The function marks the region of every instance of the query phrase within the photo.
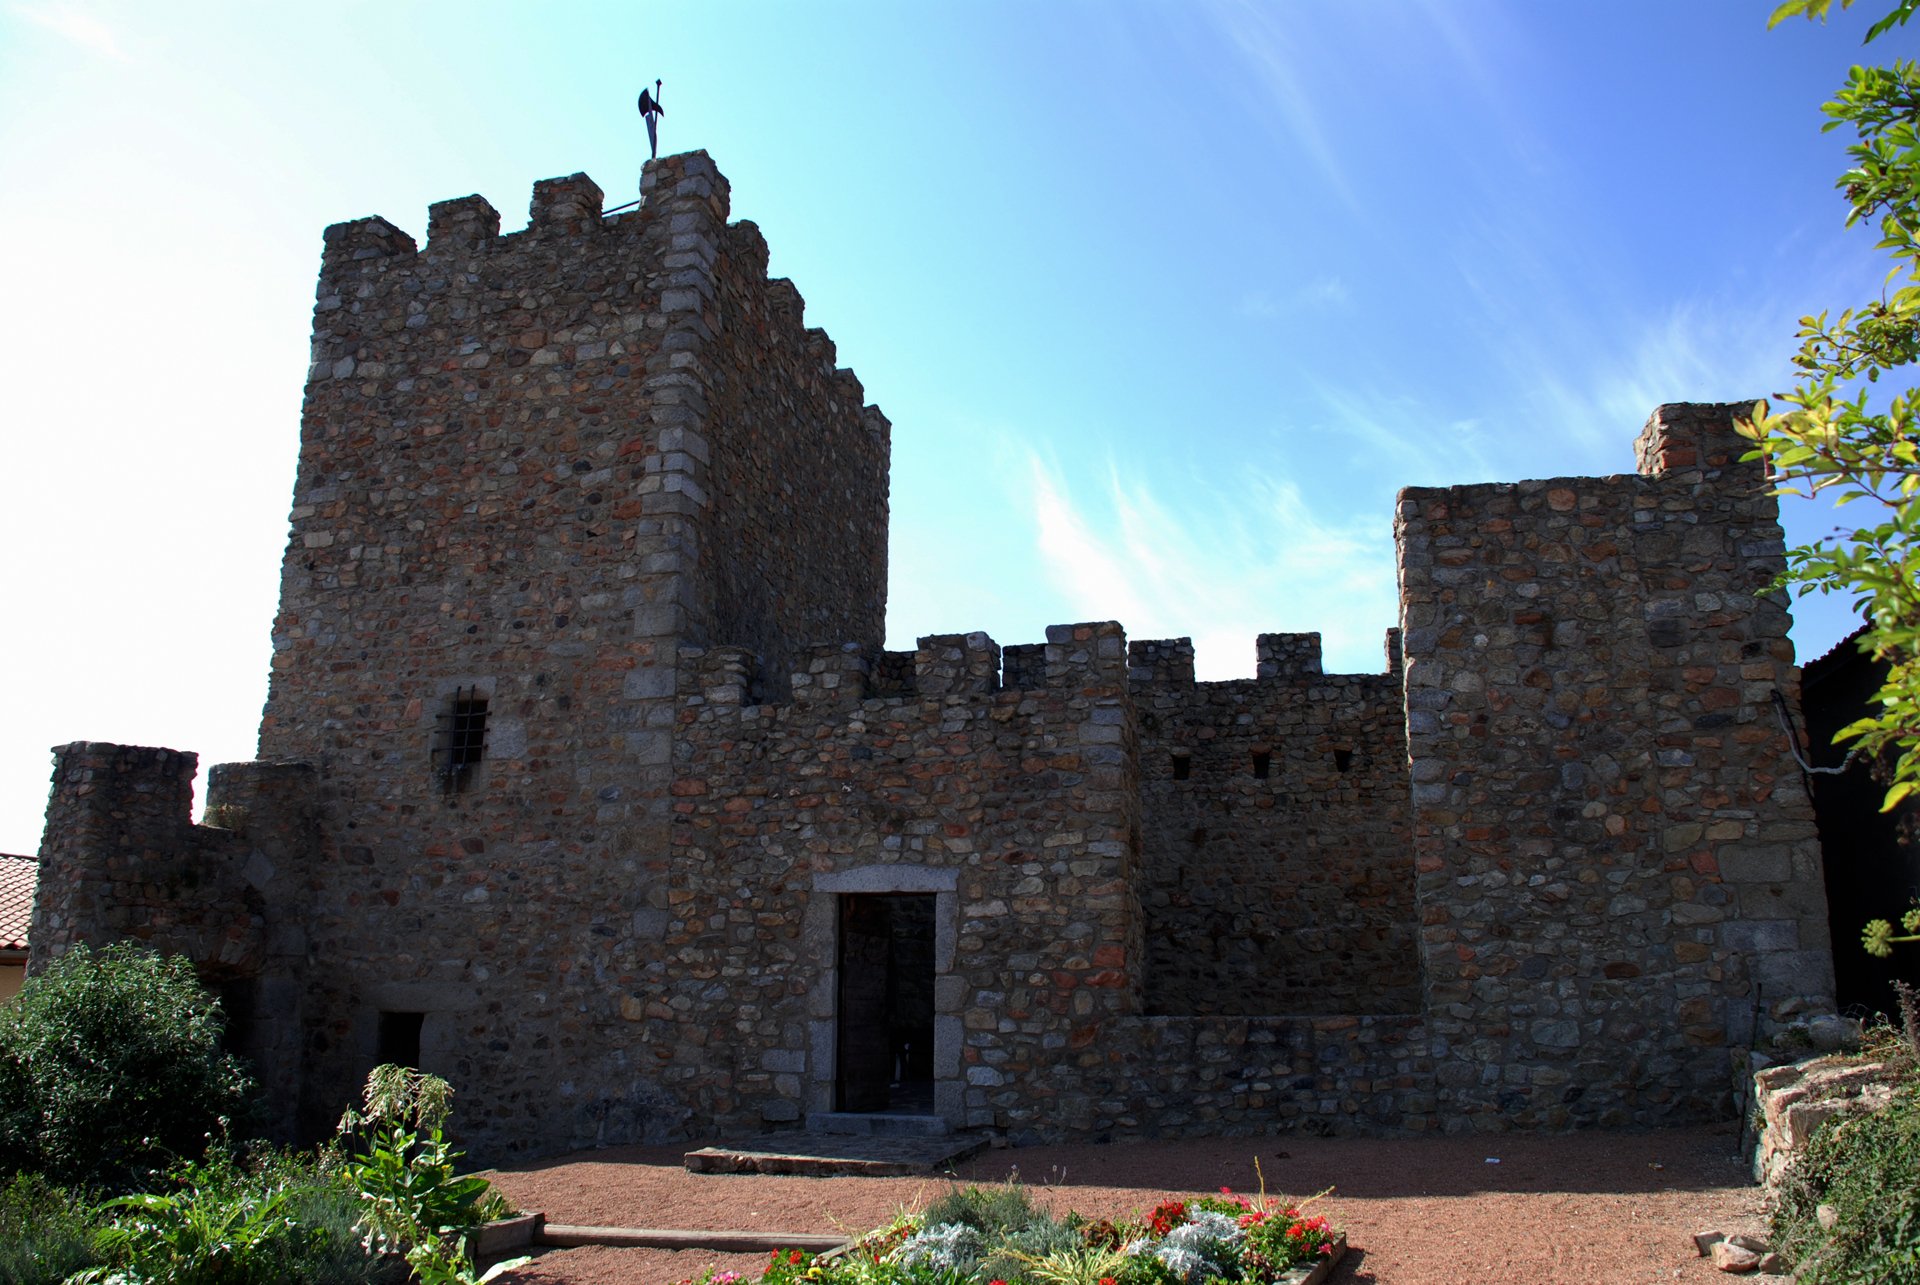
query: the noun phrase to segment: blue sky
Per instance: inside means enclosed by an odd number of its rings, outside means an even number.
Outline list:
[[[974,2],[173,4],[0,0],[0,602],[0,661],[0,851],[36,847],[52,745],[83,738],[195,749],[206,764],[251,756],[263,699],[322,227],[376,212],[420,236],[429,202],[479,191],[520,227],[533,181],[584,169],[619,203],[633,196],[645,143],[633,96],[663,77],[663,151],[706,148],[733,182],[734,217],[751,219],[895,429],[890,641],[983,628],[1004,644],[1038,640],[1048,622],[1119,618],[1133,637],[1194,636],[1203,678],[1251,673],[1256,632],[1320,629],[1330,668],[1375,669],[1394,610],[1390,512],[1398,487],[1627,472],[1636,430],[1657,402],[1759,396],[1785,387],[1796,317],[1868,297],[1885,271],[1831,189],[1845,140],[1820,133],[1818,107],[1857,58],[1869,12],[1764,30],[1770,0],[1219,0]],[[1831,605],[1795,628],[1802,658],[1820,654],[1848,627]],[[1909,57],[1915,36],[1896,32],[1870,53]],[[1827,519],[1794,509],[1789,535],[1811,537]]]

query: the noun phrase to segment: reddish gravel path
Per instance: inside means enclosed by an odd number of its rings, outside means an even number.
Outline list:
[[[1764,1231],[1762,1214],[1730,1127],[1674,1130],[1648,1134],[1503,1135],[1405,1140],[1250,1138],[989,1151],[960,1169],[963,1181],[999,1181],[1017,1166],[1019,1178],[1059,1207],[1107,1217],[1150,1208],[1163,1194],[1252,1189],[1257,1155],[1270,1191],[1296,1195],[1337,1188],[1319,1207],[1348,1231],[1353,1249],[1332,1279],[1338,1285],[1643,1285],[1727,1280],[1696,1255],[1690,1237],[1697,1229]],[[682,1147],[592,1151],[491,1177],[521,1207],[564,1223],[690,1229],[772,1229],[795,1232],[862,1231],[943,1189],[945,1180],[688,1175],[679,1164]],[[554,1285],[669,1285],[715,1264],[757,1277],[762,1257],[589,1248],[549,1253],[505,1281]]]

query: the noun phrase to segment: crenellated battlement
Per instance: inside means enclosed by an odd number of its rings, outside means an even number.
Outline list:
[[[431,254],[449,251],[469,252],[476,248],[490,245],[500,234],[501,215],[484,196],[474,195],[435,203],[429,207],[429,228],[426,252]]]
[[[193,752],[78,741],[57,749],[42,857],[43,870],[31,940],[36,969],[80,940],[96,939],[103,928],[193,957],[210,981],[257,975],[274,946],[270,925],[277,916],[277,898],[298,898],[314,840],[315,774],[305,764],[222,764],[210,773],[208,806],[219,825],[195,825],[191,819],[192,787],[198,760]]]
[[[1314,681],[1374,680],[1383,690],[1394,685],[1400,670],[1400,631],[1392,628],[1385,635],[1386,670],[1368,674],[1324,674],[1319,633],[1269,633],[1256,636],[1257,677],[1198,684],[1194,677],[1194,648],[1191,638],[1127,640],[1117,621],[1049,626],[1047,642],[1001,646],[985,632],[920,637],[913,651],[881,651],[850,642],[800,648],[780,698],[767,695],[783,690],[751,648],[728,646],[684,648],[682,693],[713,703],[794,705],[823,710],[875,701],[908,702],[1121,682],[1136,692],[1190,693],[1197,699],[1212,688],[1289,690]]]
[[[822,329],[805,327],[805,302],[790,280],[767,278],[768,245],[756,223],[729,221],[731,187],[704,152],[696,151],[648,162],[637,207],[606,214],[602,188],[584,173],[536,181],[533,187],[527,228],[503,236],[499,211],[481,194],[431,204],[425,246],[385,217],[373,216],[331,225],[324,234],[311,380],[388,375],[386,354],[370,350],[369,339],[430,327],[434,298],[472,300],[494,279],[541,272],[606,306],[618,294],[605,288],[624,276],[641,287],[632,302],[660,313],[707,313],[720,291],[714,272],[723,251],[735,271],[758,284],[764,309],[780,330],[775,339],[806,355],[837,404],[857,410],[868,432],[884,442],[889,426],[878,408],[866,404],[863,385],[854,372],[838,365],[835,344]],[[611,326],[602,321],[573,328],[567,339],[529,329],[499,337],[490,356],[524,364],[568,363],[635,355],[635,336],[663,326],[630,313]],[[365,326],[339,320],[381,314],[387,298],[405,301],[402,321]],[[462,369],[487,368],[475,349],[460,352]],[[700,331],[710,339],[714,319],[701,315]],[[456,319],[477,319],[470,305],[456,310]],[[457,260],[468,270],[448,272]]]
[[[1386,669],[1376,674],[1327,675],[1322,668],[1322,636],[1317,632],[1260,634],[1255,637],[1256,675],[1252,682],[1294,685],[1320,678],[1390,678],[1399,675],[1401,662],[1400,634],[1398,628],[1385,631]],[[1195,680],[1195,651],[1190,638],[1129,641],[1128,647],[1128,681],[1137,688],[1158,688],[1173,691],[1200,686]],[[1222,680],[1243,685],[1250,680]]]
[[[1151,640],[1132,640],[1129,644],[1129,681],[1136,685],[1149,684],[1170,687],[1191,687],[1195,681],[1194,648],[1190,638]]]
[[[1002,648],[986,633],[932,635],[918,639],[914,652],[871,650],[858,643],[825,644],[802,649],[787,680],[788,699],[770,701],[756,698],[774,687],[762,661],[750,649],[736,646],[685,647],[680,650],[680,698],[708,704],[797,706],[819,711],[878,702],[895,704],[988,697],[1013,692],[1115,686],[1124,680],[1125,631],[1115,621],[1049,626],[1049,642]]]
[[[1639,473],[1645,477],[1685,476],[1691,479],[1724,479],[1731,485],[1756,488],[1764,484],[1767,468],[1761,460],[1743,461],[1743,457],[1753,449],[1752,443],[1740,435],[1735,425],[1752,412],[1753,402],[1727,403],[1669,403],[1655,409],[1634,444]]]

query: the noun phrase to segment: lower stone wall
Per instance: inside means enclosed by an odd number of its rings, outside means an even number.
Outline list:
[[[623,999],[665,1087],[702,1121],[722,1130],[778,1125],[836,1105],[839,912],[846,896],[922,895],[935,898],[933,1055],[936,1111],[955,1125],[1007,1127],[1015,1121],[997,1102],[1011,1096],[1037,1112],[1049,1111],[1042,1086],[1096,1077],[1127,1039],[1110,1034],[1117,1020],[1137,1014],[1143,951],[1136,894],[1138,803],[1122,634],[1112,623],[1050,628],[1041,686],[994,690],[990,640],[923,639],[912,696],[864,697],[868,665],[858,651],[822,651],[813,670],[793,676],[791,704],[746,704],[750,658],[740,649],[682,650],[682,717],[677,737],[670,905],[662,965],[623,983]]]
[[[1155,1017],[1122,1018],[1103,1031],[1101,1059],[1089,1066],[1056,1062],[1036,1075],[998,1085],[982,1096],[992,1111],[992,1126],[1018,1145],[1065,1139],[1094,1140],[1256,1135],[1274,1133],[1394,1135],[1432,1131],[1440,1126],[1425,1024],[1418,1016],[1226,1017]]]
[[[1842,1055],[1765,1068],[1754,1076],[1754,1098],[1761,1128],[1753,1157],[1754,1178],[1772,1195],[1777,1195],[1792,1161],[1802,1153],[1819,1127],[1839,1116],[1882,1109],[1890,1103],[1900,1073],[1886,1061]]]

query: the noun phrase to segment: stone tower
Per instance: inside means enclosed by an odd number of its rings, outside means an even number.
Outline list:
[[[501,1111],[582,1071],[559,1067],[590,1045],[619,1060],[618,1013],[605,980],[644,968],[664,920],[677,648],[719,640],[751,647],[779,677],[798,646],[832,638],[880,644],[885,604],[889,427],[821,330],[804,330],[798,291],[766,276],[767,246],[752,223],[728,224],[728,183],[699,151],[648,164],[637,211],[603,218],[601,190],[582,174],[536,185],[528,229],[503,238],[497,212],[479,196],[434,205],[424,248],[378,217],[327,229],[261,758],[313,762],[327,781],[323,827],[339,848],[320,874],[307,932],[318,955],[350,962],[322,1009],[357,1013],[341,1036],[316,1035],[312,1061],[325,1065],[340,1041],[356,1063],[386,1014],[424,1014],[419,1039],[475,1051],[463,1074]]]

